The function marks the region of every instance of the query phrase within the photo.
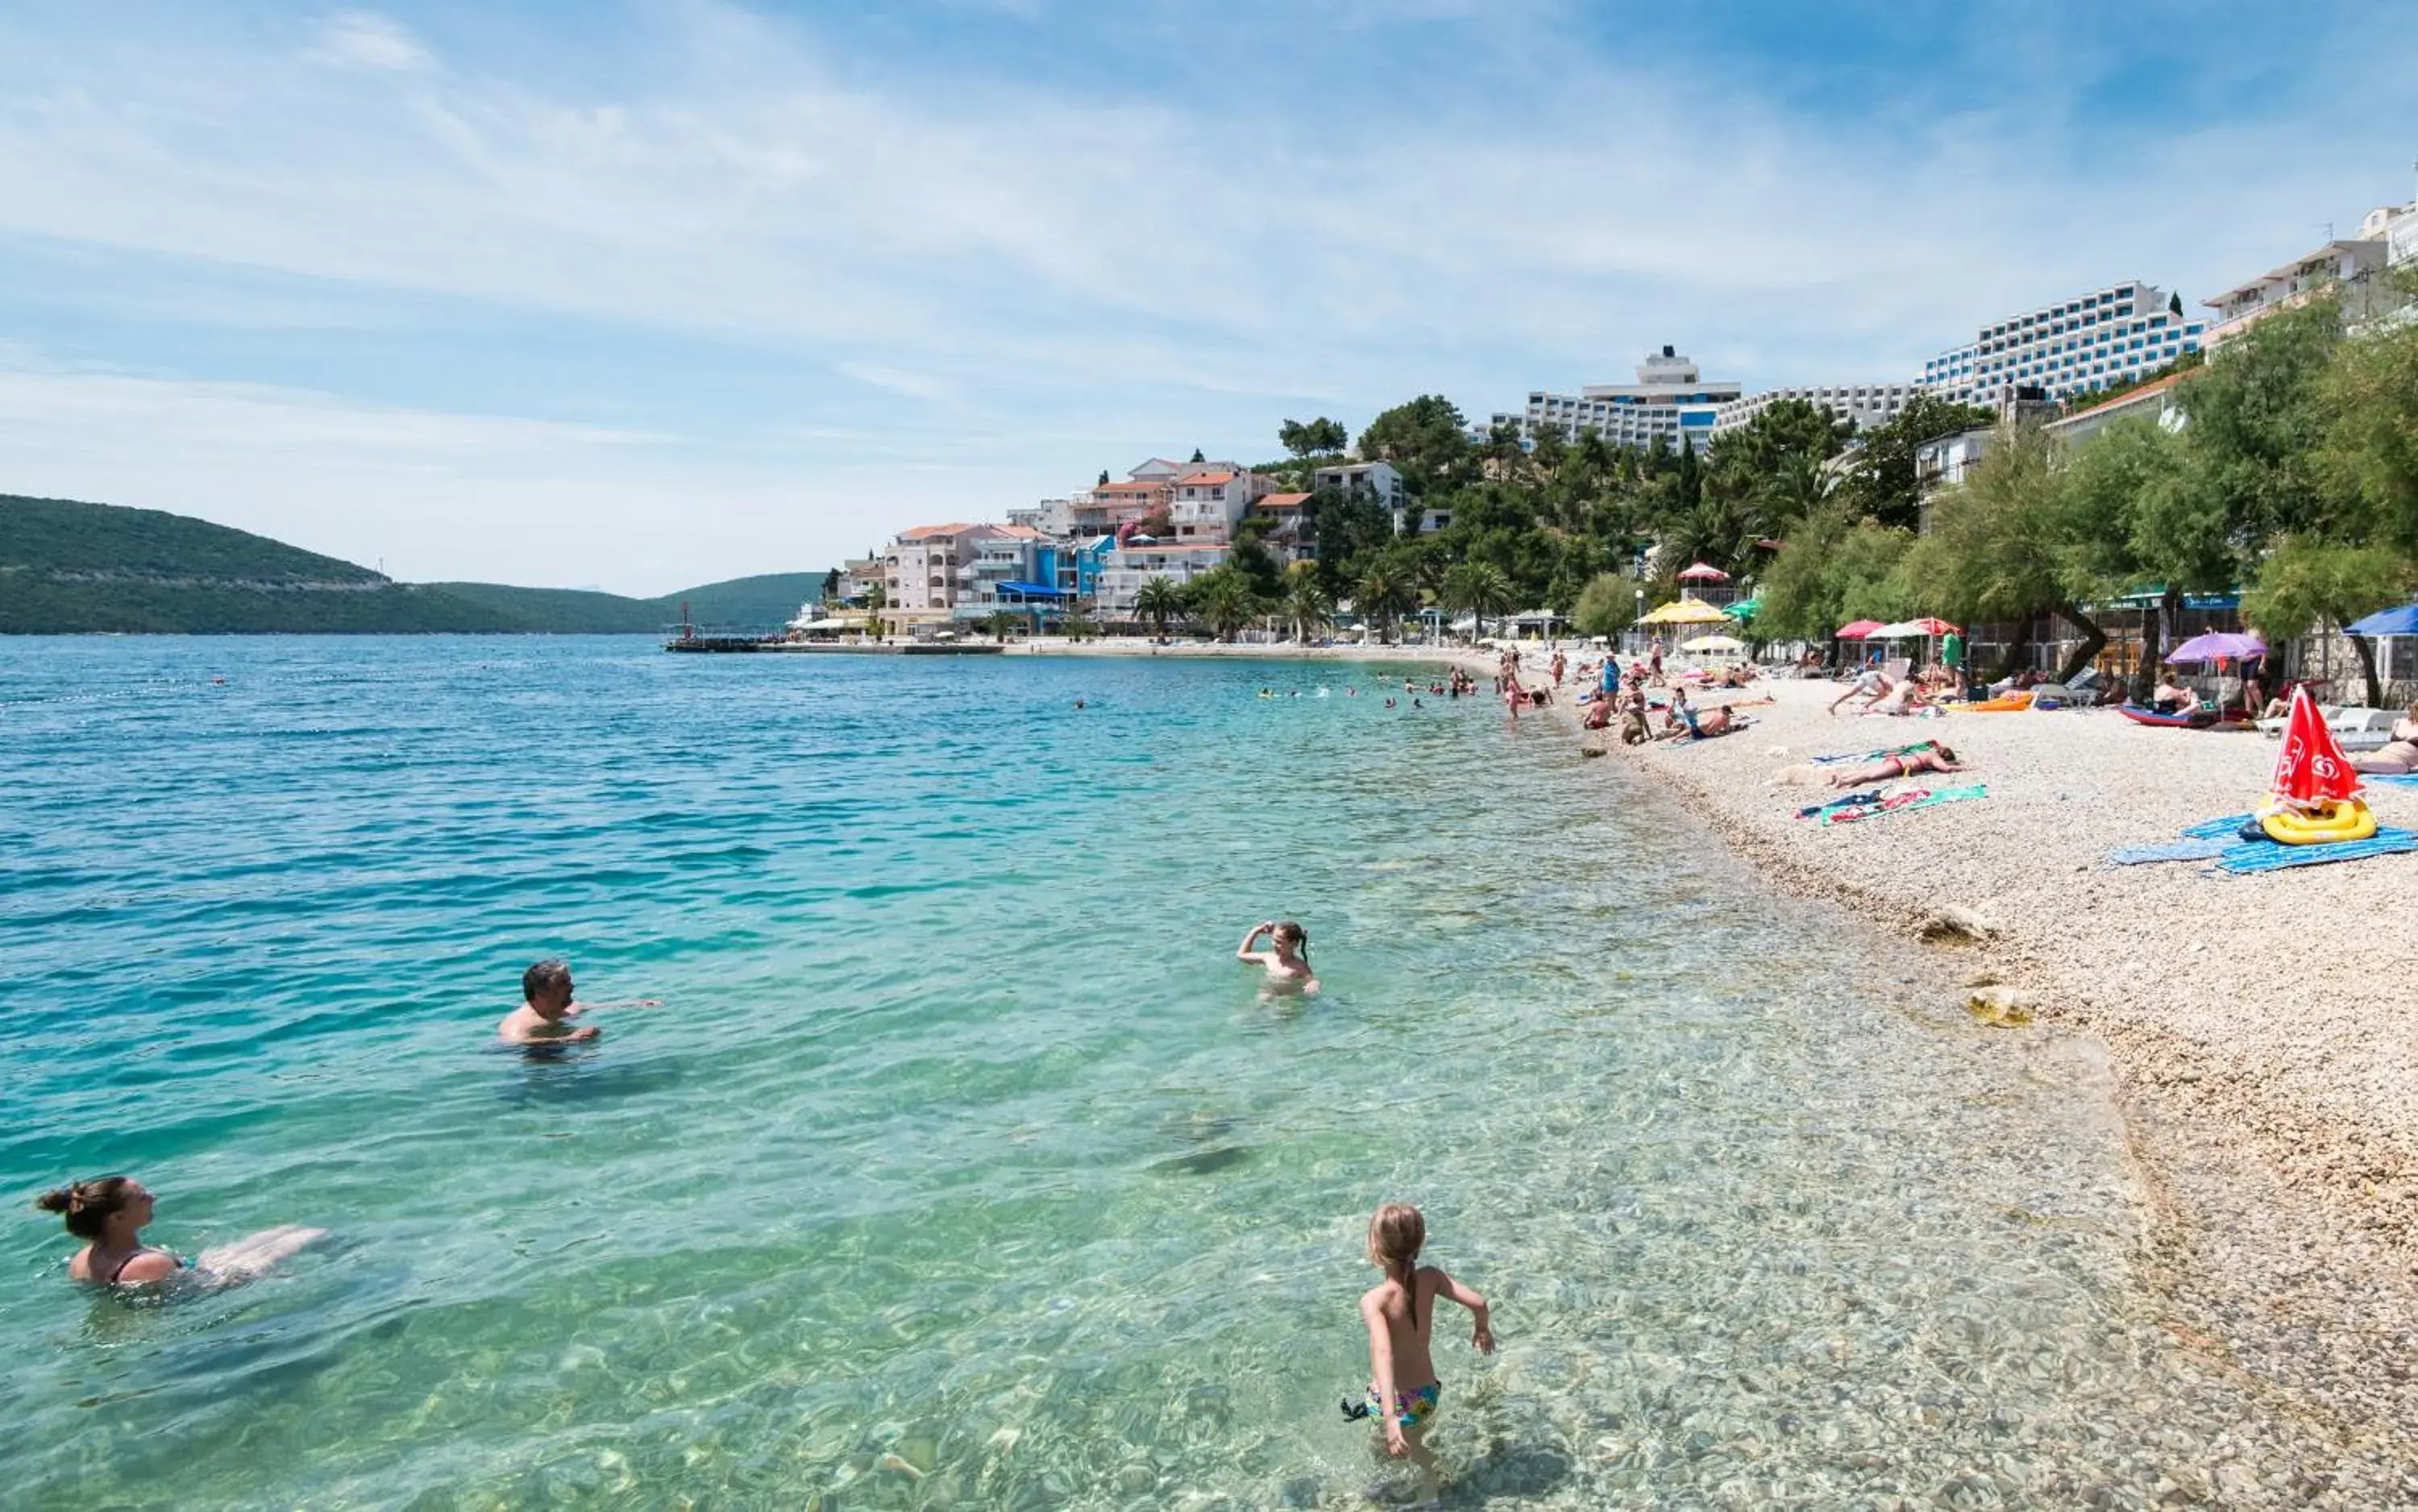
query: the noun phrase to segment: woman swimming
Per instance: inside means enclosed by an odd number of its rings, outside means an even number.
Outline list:
[[[1307,954],[1308,942],[1306,929],[1296,922],[1263,922],[1245,937],[1235,955],[1238,961],[1264,966],[1267,979],[1264,990],[1266,994],[1315,994],[1321,986],[1311,969]],[[1264,935],[1273,948],[1263,951],[1253,948]]]
[[[74,1281],[106,1288],[131,1287],[168,1281],[183,1271],[194,1271],[219,1280],[238,1280],[253,1275],[326,1234],[326,1229],[283,1226],[204,1253],[197,1263],[142,1242],[140,1232],[152,1220],[154,1205],[153,1194],[130,1176],[113,1175],[47,1192],[36,1201],[39,1210],[62,1214],[68,1233],[87,1242],[69,1263],[69,1275]]]

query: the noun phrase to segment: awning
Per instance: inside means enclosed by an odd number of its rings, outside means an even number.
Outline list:
[[[995,591],[1002,595],[1012,594],[1023,598],[1037,598],[1057,599],[1072,596],[1068,591],[1039,584],[1013,581],[1003,581],[996,585]]]
[[[2418,603],[2378,611],[2346,627],[2347,634],[2365,637],[2418,634]]]

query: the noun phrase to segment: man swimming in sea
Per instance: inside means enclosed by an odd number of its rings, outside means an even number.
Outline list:
[[[601,1036],[601,1030],[591,1025],[570,1027],[567,1021],[602,1006],[657,1006],[658,1000],[637,1000],[625,1003],[591,1005],[576,1002],[570,968],[558,958],[535,963],[524,972],[524,1005],[507,1016],[497,1024],[498,1037],[505,1045],[536,1046],[591,1041]]]

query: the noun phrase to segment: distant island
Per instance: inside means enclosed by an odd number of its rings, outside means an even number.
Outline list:
[[[650,600],[602,592],[474,583],[402,584],[369,569],[243,531],[161,512],[76,501],[0,495],[0,634],[655,634],[681,620],[683,602],[696,624],[712,629],[745,631],[778,627],[823,590],[823,572],[763,574],[700,586]]]

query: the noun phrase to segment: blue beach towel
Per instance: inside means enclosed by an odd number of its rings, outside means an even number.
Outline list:
[[[1796,817],[1799,818],[1815,817],[1830,811],[1852,807],[1867,806],[1880,802],[1884,795],[1877,791],[1867,791],[1834,799],[1823,803],[1798,808]]]
[[[2183,838],[2196,839],[2225,838],[2229,840],[2237,837],[2242,829],[2255,819],[2255,814],[2244,814],[2209,820],[2184,828],[2179,832]]]
[[[2291,847],[2270,841],[2246,842],[2230,848],[2217,859],[2217,868],[2231,874],[2254,874],[2296,867],[2358,860],[2376,856],[2418,851],[2418,832],[2385,827],[2369,838],[2358,841]]]
[[[2368,783],[2401,787],[2418,788],[2418,771],[2407,774],[2389,774],[2368,773],[2363,774],[2362,781]]]
[[[2110,852],[2106,862],[2113,866],[2216,859],[2236,847],[2229,831],[2225,837],[2188,838],[2169,843],[2120,848]]]

